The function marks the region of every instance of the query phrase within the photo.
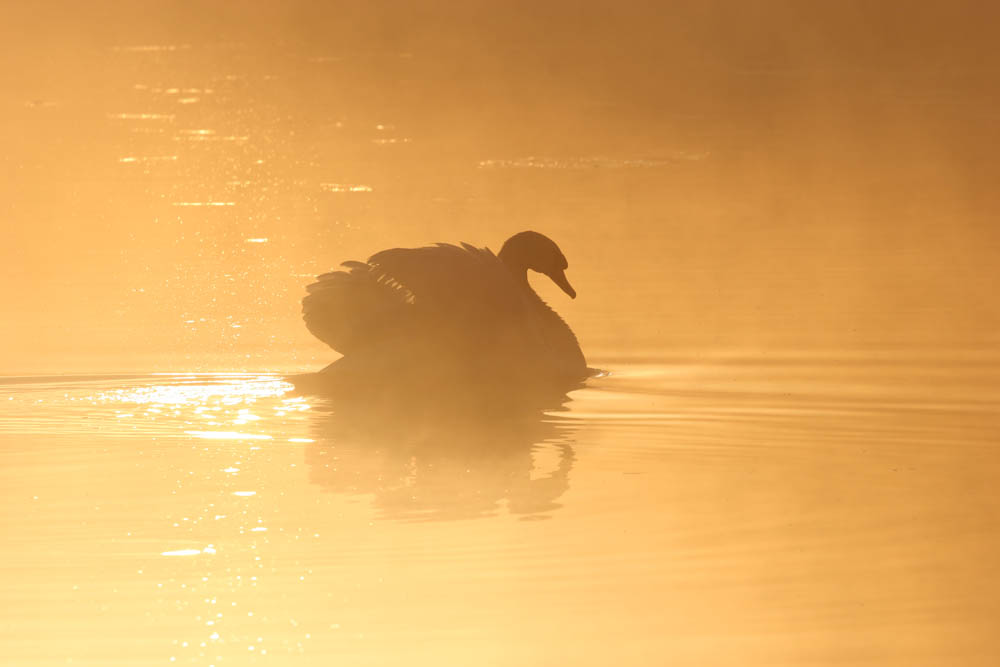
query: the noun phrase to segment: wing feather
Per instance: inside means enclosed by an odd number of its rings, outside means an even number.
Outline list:
[[[329,272],[318,277],[316,282],[307,287],[307,295],[302,302],[303,319],[311,333],[334,349],[346,355],[373,344],[388,331],[396,329],[406,322],[414,301],[413,294],[398,283],[371,266],[360,262],[344,262],[347,271]]]

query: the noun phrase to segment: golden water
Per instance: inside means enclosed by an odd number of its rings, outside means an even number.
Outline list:
[[[0,386],[5,535],[3,631],[7,664],[212,664],[268,662],[275,664],[601,664],[620,659],[632,664],[991,664],[998,591],[991,574],[996,557],[998,398],[997,359],[966,353],[942,359],[896,354],[736,356],[706,353],[662,363],[607,363],[614,373],[573,394],[571,403],[530,423],[395,433],[350,425],[350,417],[325,412],[322,401],[293,396],[279,376],[183,375],[17,380]]]

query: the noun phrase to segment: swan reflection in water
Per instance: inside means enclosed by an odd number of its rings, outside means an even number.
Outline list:
[[[317,424],[317,444],[307,454],[313,480],[336,491],[375,494],[377,507],[386,515],[458,518],[492,513],[505,500],[512,513],[530,515],[552,510],[567,487],[574,452],[544,409],[563,404],[567,392],[580,385],[590,372],[571,328],[532,290],[527,277],[529,269],[548,276],[571,298],[577,297],[565,274],[568,262],[556,244],[543,234],[526,230],[507,239],[499,253],[465,244],[383,250],[363,262],[344,262],[344,270],[323,274],[309,288],[303,303],[303,317],[310,332],[345,356],[320,372],[291,378],[300,392],[326,396],[329,415]],[[557,461],[546,475],[535,476],[534,454],[554,453]]]
[[[375,508],[382,518],[417,520],[463,519],[494,515],[505,510],[523,518],[540,518],[560,507],[557,501],[569,487],[569,476],[575,457],[569,425],[560,423],[554,413],[511,413],[503,417],[429,409],[426,400],[405,408],[398,402],[361,403],[327,398],[313,404],[313,440],[305,451],[310,481],[334,493],[372,496]]]

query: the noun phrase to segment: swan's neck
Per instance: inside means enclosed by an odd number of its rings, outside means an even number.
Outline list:
[[[522,258],[517,256],[517,254],[509,251],[506,246],[498,253],[498,257],[519,284],[530,287],[527,275],[528,269],[527,262]]]

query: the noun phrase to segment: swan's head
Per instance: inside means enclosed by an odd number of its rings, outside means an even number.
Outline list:
[[[498,256],[506,265],[516,272],[521,273],[530,269],[548,276],[567,294],[572,298],[576,298],[576,292],[566,278],[565,271],[568,266],[568,262],[554,241],[539,233],[532,231],[526,231],[514,235],[505,242]]]

